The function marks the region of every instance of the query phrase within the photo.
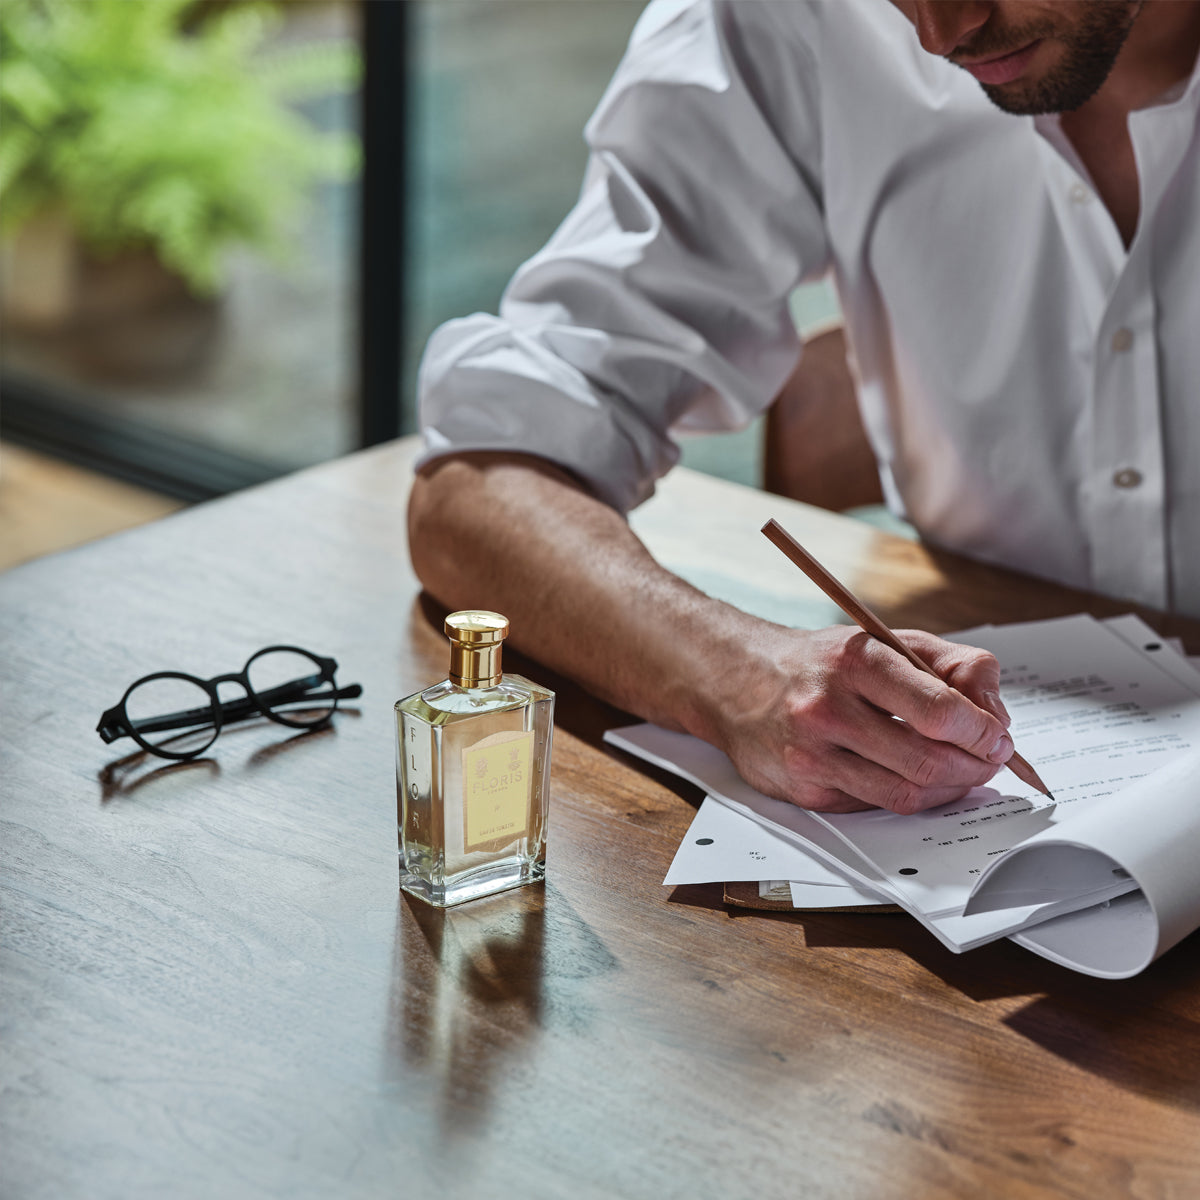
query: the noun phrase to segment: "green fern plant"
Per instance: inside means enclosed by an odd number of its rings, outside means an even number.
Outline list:
[[[347,135],[320,132],[289,106],[296,101],[347,86],[357,77],[357,52],[348,42],[269,49],[264,44],[281,16],[271,6],[238,4],[203,13],[186,29],[194,0],[1,0],[0,5],[0,233],[10,234],[40,214],[62,216],[88,250],[102,256],[130,246],[149,247],[199,293],[210,293],[220,285],[222,252],[238,242],[280,254],[293,218],[318,180],[345,178],[355,165],[357,146]]]

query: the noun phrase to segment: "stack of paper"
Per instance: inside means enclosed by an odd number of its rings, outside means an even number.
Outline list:
[[[1078,617],[970,630],[955,638],[993,651],[1002,665],[1001,695],[1013,719],[1013,740],[1056,795],[1053,804],[1005,771],[961,801],[910,817],[883,811],[823,816],[762,795],[742,780],[724,754],[698,739],[644,724],[608,733],[610,742],[697,783],[722,807],[703,805],[665,882],[699,882],[695,865],[705,847],[722,846],[721,860],[710,863],[710,874],[729,879],[789,880],[797,908],[889,903],[904,907],[953,950],[962,951],[1003,936],[1074,969],[1110,979],[1132,976],[1200,923],[1200,672],[1133,615],[1104,622]]]

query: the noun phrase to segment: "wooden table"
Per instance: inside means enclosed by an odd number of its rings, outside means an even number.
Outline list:
[[[2,671],[0,1054],[0,1191],[6,1197],[386,1197],[1196,1197],[1200,1191],[1200,941],[1193,936],[1135,980],[1115,984],[1078,977],[1004,942],[956,958],[907,917],[754,914],[724,908],[719,886],[664,889],[660,882],[699,798],[692,788],[649,773],[599,744],[600,731],[622,718],[527,662],[520,667],[560,689],[547,885],[440,914],[397,895],[391,702],[444,674],[446,646],[406,560],[403,512],[414,445],[401,441],[0,576]],[[1117,606],[930,553],[849,521],[679,471],[636,521],[664,560],[735,572],[744,585],[811,603],[812,589],[755,531],[776,514],[889,621],[935,628]],[[170,667],[206,676],[237,669],[255,648],[282,639],[334,655],[365,695],[326,732],[293,737],[266,722],[227,730],[207,760],[180,766],[114,755],[93,733],[98,716],[138,674]],[[1195,624],[1170,622],[1200,650]]]

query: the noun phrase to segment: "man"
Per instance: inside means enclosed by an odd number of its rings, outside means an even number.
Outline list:
[[[740,2],[661,0],[648,8],[587,134],[593,154],[579,203],[547,247],[516,274],[497,318],[480,315],[447,325],[432,339],[421,373],[429,456],[414,489],[410,518],[413,561],[427,588],[447,605],[487,604],[511,616],[514,643],[632,713],[713,741],[759,789],[814,809],[841,811],[876,805],[907,813],[952,800],[990,777],[1012,752],[992,657],[915,631],[904,635],[945,681],[926,676],[857,630],[792,631],[757,620],[700,594],[651,560],[622,519],[677,457],[669,429],[735,427],[769,405],[800,351],[785,302],[796,283],[832,270],[846,319],[863,415],[888,500],[934,543],[1079,585],[1200,616],[1200,147],[1198,141],[1200,5],[1193,0],[1079,0]]]

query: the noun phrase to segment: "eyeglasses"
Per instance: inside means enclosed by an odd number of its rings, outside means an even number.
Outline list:
[[[341,700],[359,697],[363,691],[359,683],[338,687],[334,679],[337,662],[294,646],[274,645],[255,652],[239,673],[222,675],[205,680],[180,672],[161,672],[144,676],[129,687],[121,701],[102,715],[96,730],[105,744],[130,736],[145,750],[169,759],[188,760],[200,754],[216,740],[224,725],[261,716],[291,728],[310,730],[328,723]],[[222,701],[218,692],[219,684],[237,683],[246,695]]]

